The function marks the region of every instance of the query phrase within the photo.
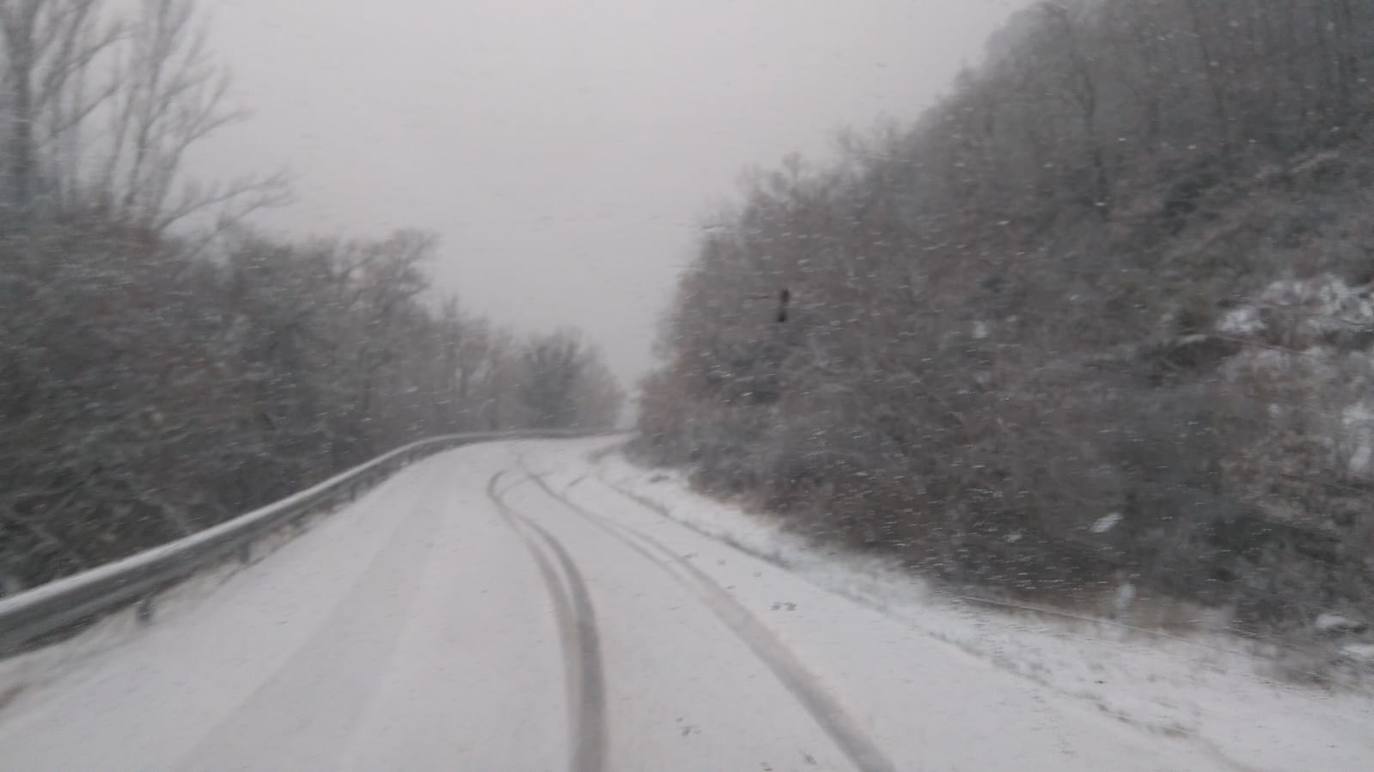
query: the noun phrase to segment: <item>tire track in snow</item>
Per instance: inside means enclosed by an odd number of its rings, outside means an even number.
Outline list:
[[[496,487],[505,472],[498,472],[487,482],[487,495],[518,536],[534,560],[553,604],[564,660],[571,755],[569,765],[571,772],[600,772],[605,768],[606,733],[604,672],[594,609],[584,581],[569,553],[550,533],[508,505]],[[544,547],[552,553],[562,576],[545,552]]]
[[[599,470],[595,478],[603,487],[655,514],[667,521],[736,551],[787,571],[820,590],[831,593],[884,615],[964,655],[988,664],[1001,671],[1077,701],[1086,701],[1093,709],[1139,731],[1157,735],[1165,735],[1201,750],[1223,767],[1238,772],[1264,772],[1259,768],[1248,765],[1229,756],[1217,743],[1194,732],[1178,735],[1166,727],[1145,723],[1113,710],[1093,696],[1064,688],[1043,677],[1006,665],[983,650],[968,645],[893,614],[886,606],[860,594],[828,587],[794,571],[785,561],[736,541],[725,534],[714,533],[691,522],[677,517],[662,503],[607,480]],[[1205,646],[1166,634],[1094,618],[1071,615],[1049,610],[1050,615],[1112,625],[1227,653],[1225,649]],[[997,602],[984,602],[977,598],[953,595],[958,600],[1003,610],[1012,609],[1035,612],[1037,608]]]
[[[697,595],[712,612],[743,641],[797,700],[856,767],[863,772],[896,772],[897,767],[869,737],[838,701],[805,666],[787,645],[731,594],[693,564],[648,535],[587,510],[551,488],[542,477],[527,471],[528,476],[549,496],[634,551],[660,567]]]

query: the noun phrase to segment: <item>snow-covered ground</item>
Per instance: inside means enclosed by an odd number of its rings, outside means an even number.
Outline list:
[[[0,769],[58,769],[887,770],[983,770],[1374,769],[1370,699],[1285,686],[1255,673],[1257,661],[1223,638],[1187,641],[1147,637],[1117,628],[1054,623],[963,606],[874,561],[825,553],[789,536],[767,519],[694,495],[677,475],[637,468],[601,441],[505,442],[459,449],[417,464],[246,569],[214,571],[164,597],[149,628],[118,616],[67,643],[0,664]]]
[[[1273,770],[1374,770],[1374,694],[1365,688],[1300,686],[1274,672],[1288,667],[1283,651],[1256,651],[1255,644],[1218,634],[1174,635],[1105,620],[1068,618],[1049,609],[1012,608],[991,612],[984,603],[934,591],[884,559],[835,552],[787,532],[773,517],[748,513],[690,491],[680,471],[641,468],[617,452],[598,456],[596,476],[662,514],[788,568],[815,585],[863,603],[933,638],[1141,731],[1182,740],[1206,751],[1220,767]]]

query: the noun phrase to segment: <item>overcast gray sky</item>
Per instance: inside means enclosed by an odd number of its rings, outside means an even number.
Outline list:
[[[212,3],[214,45],[234,71],[237,96],[254,118],[217,137],[199,162],[211,175],[288,166],[295,178],[298,203],[264,217],[264,225],[297,234],[380,235],[399,226],[432,230],[444,239],[436,275],[470,307],[524,330],[572,324],[602,346],[616,372],[630,384],[649,366],[651,341],[679,270],[691,257],[695,222],[731,194],[744,167],[774,165],[790,151],[821,157],[840,127],[868,128],[882,118],[911,119],[946,89],[961,65],[979,61],[984,40],[1022,0],[288,0],[220,0]]]

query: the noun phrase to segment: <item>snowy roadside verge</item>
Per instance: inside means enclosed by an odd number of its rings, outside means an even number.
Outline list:
[[[666,517],[792,571],[813,584],[879,610],[918,631],[1064,695],[1086,702],[1106,715],[1149,732],[1190,738],[1211,748],[1230,766],[1246,769],[1374,769],[1374,739],[1367,730],[1374,718],[1374,693],[1356,683],[1336,690],[1302,686],[1271,677],[1277,658],[1257,655],[1252,644],[1224,634],[1169,635],[1089,618],[1074,619],[1024,611],[1005,613],[934,590],[886,560],[816,545],[786,530],[775,517],[752,514],[692,492],[680,471],[643,468],[604,448],[593,454],[598,478]]]
[[[428,458],[401,470],[367,491],[357,503],[317,511],[291,525],[265,535],[253,545],[250,561],[228,560],[205,568],[152,596],[150,623],[140,620],[136,604],[108,615],[55,642],[0,660],[0,723],[34,707],[33,701],[48,700],[47,688],[59,683],[80,684],[99,678],[100,670],[110,655],[121,649],[171,644],[172,633],[214,615],[214,603],[239,594],[262,570],[289,572],[295,563],[309,566],[308,556],[329,555],[331,550],[360,565],[365,563],[395,524],[368,515],[377,501],[403,494],[407,482],[435,464]],[[300,587],[315,587],[320,610],[342,601],[347,586],[328,583],[324,573],[299,575]],[[258,635],[244,635],[244,652],[265,647],[281,625],[266,625],[252,628]],[[306,609],[295,608],[292,613],[305,615]],[[270,609],[263,608],[259,614],[270,617]],[[307,533],[313,538],[298,538]]]

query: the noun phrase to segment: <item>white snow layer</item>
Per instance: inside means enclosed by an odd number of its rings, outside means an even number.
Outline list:
[[[775,517],[751,514],[689,491],[682,473],[645,470],[616,453],[601,460],[598,474],[614,484],[656,501],[669,516],[776,562],[811,583],[881,611],[883,615],[1038,688],[1046,701],[1058,705],[1076,704],[1164,742],[1164,738],[1198,750],[1205,759],[1178,768],[1197,769],[1304,770],[1374,770],[1374,693],[1361,685],[1342,690],[1303,686],[1272,676],[1288,659],[1278,647],[1257,646],[1224,634],[1165,635],[1103,619],[1065,619],[1054,613],[991,612],[980,603],[935,592],[887,560],[820,548],[785,530]],[[1374,645],[1349,644],[1342,650],[1348,658],[1374,660]],[[1302,658],[1288,668],[1303,668]]]
[[[1314,621],[1314,626],[1318,631],[1332,633],[1350,632],[1359,630],[1362,626],[1360,623],[1343,615],[1327,612],[1318,615]]]
[[[987,611],[936,593],[884,563],[809,546],[776,523],[691,493],[680,474],[640,469],[599,441],[493,443],[454,451],[417,464],[249,568],[211,572],[162,599],[149,628],[119,616],[66,643],[0,664],[0,769],[416,769],[565,770],[578,737],[570,726],[604,726],[604,754],[593,768],[612,770],[814,770],[818,769],[985,770],[1374,769],[1373,700],[1362,694],[1299,688],[1258,676],[1256,660],[1224,636],[1168,639],[1104,623],[1073,623]],[[593,611],[560,628],[581,586]],[[524,524],[515,528],[486,492],[490,483]],[[568,664],[579,640],[577,661],[600,663],[600,681]]]
[[[1095,534],[1104,534],[1111,531],[1114,528],[1122,521],[1123,515],[1118,512],[1112,512],[1096,521],[1090,528],[1091,532]]]

